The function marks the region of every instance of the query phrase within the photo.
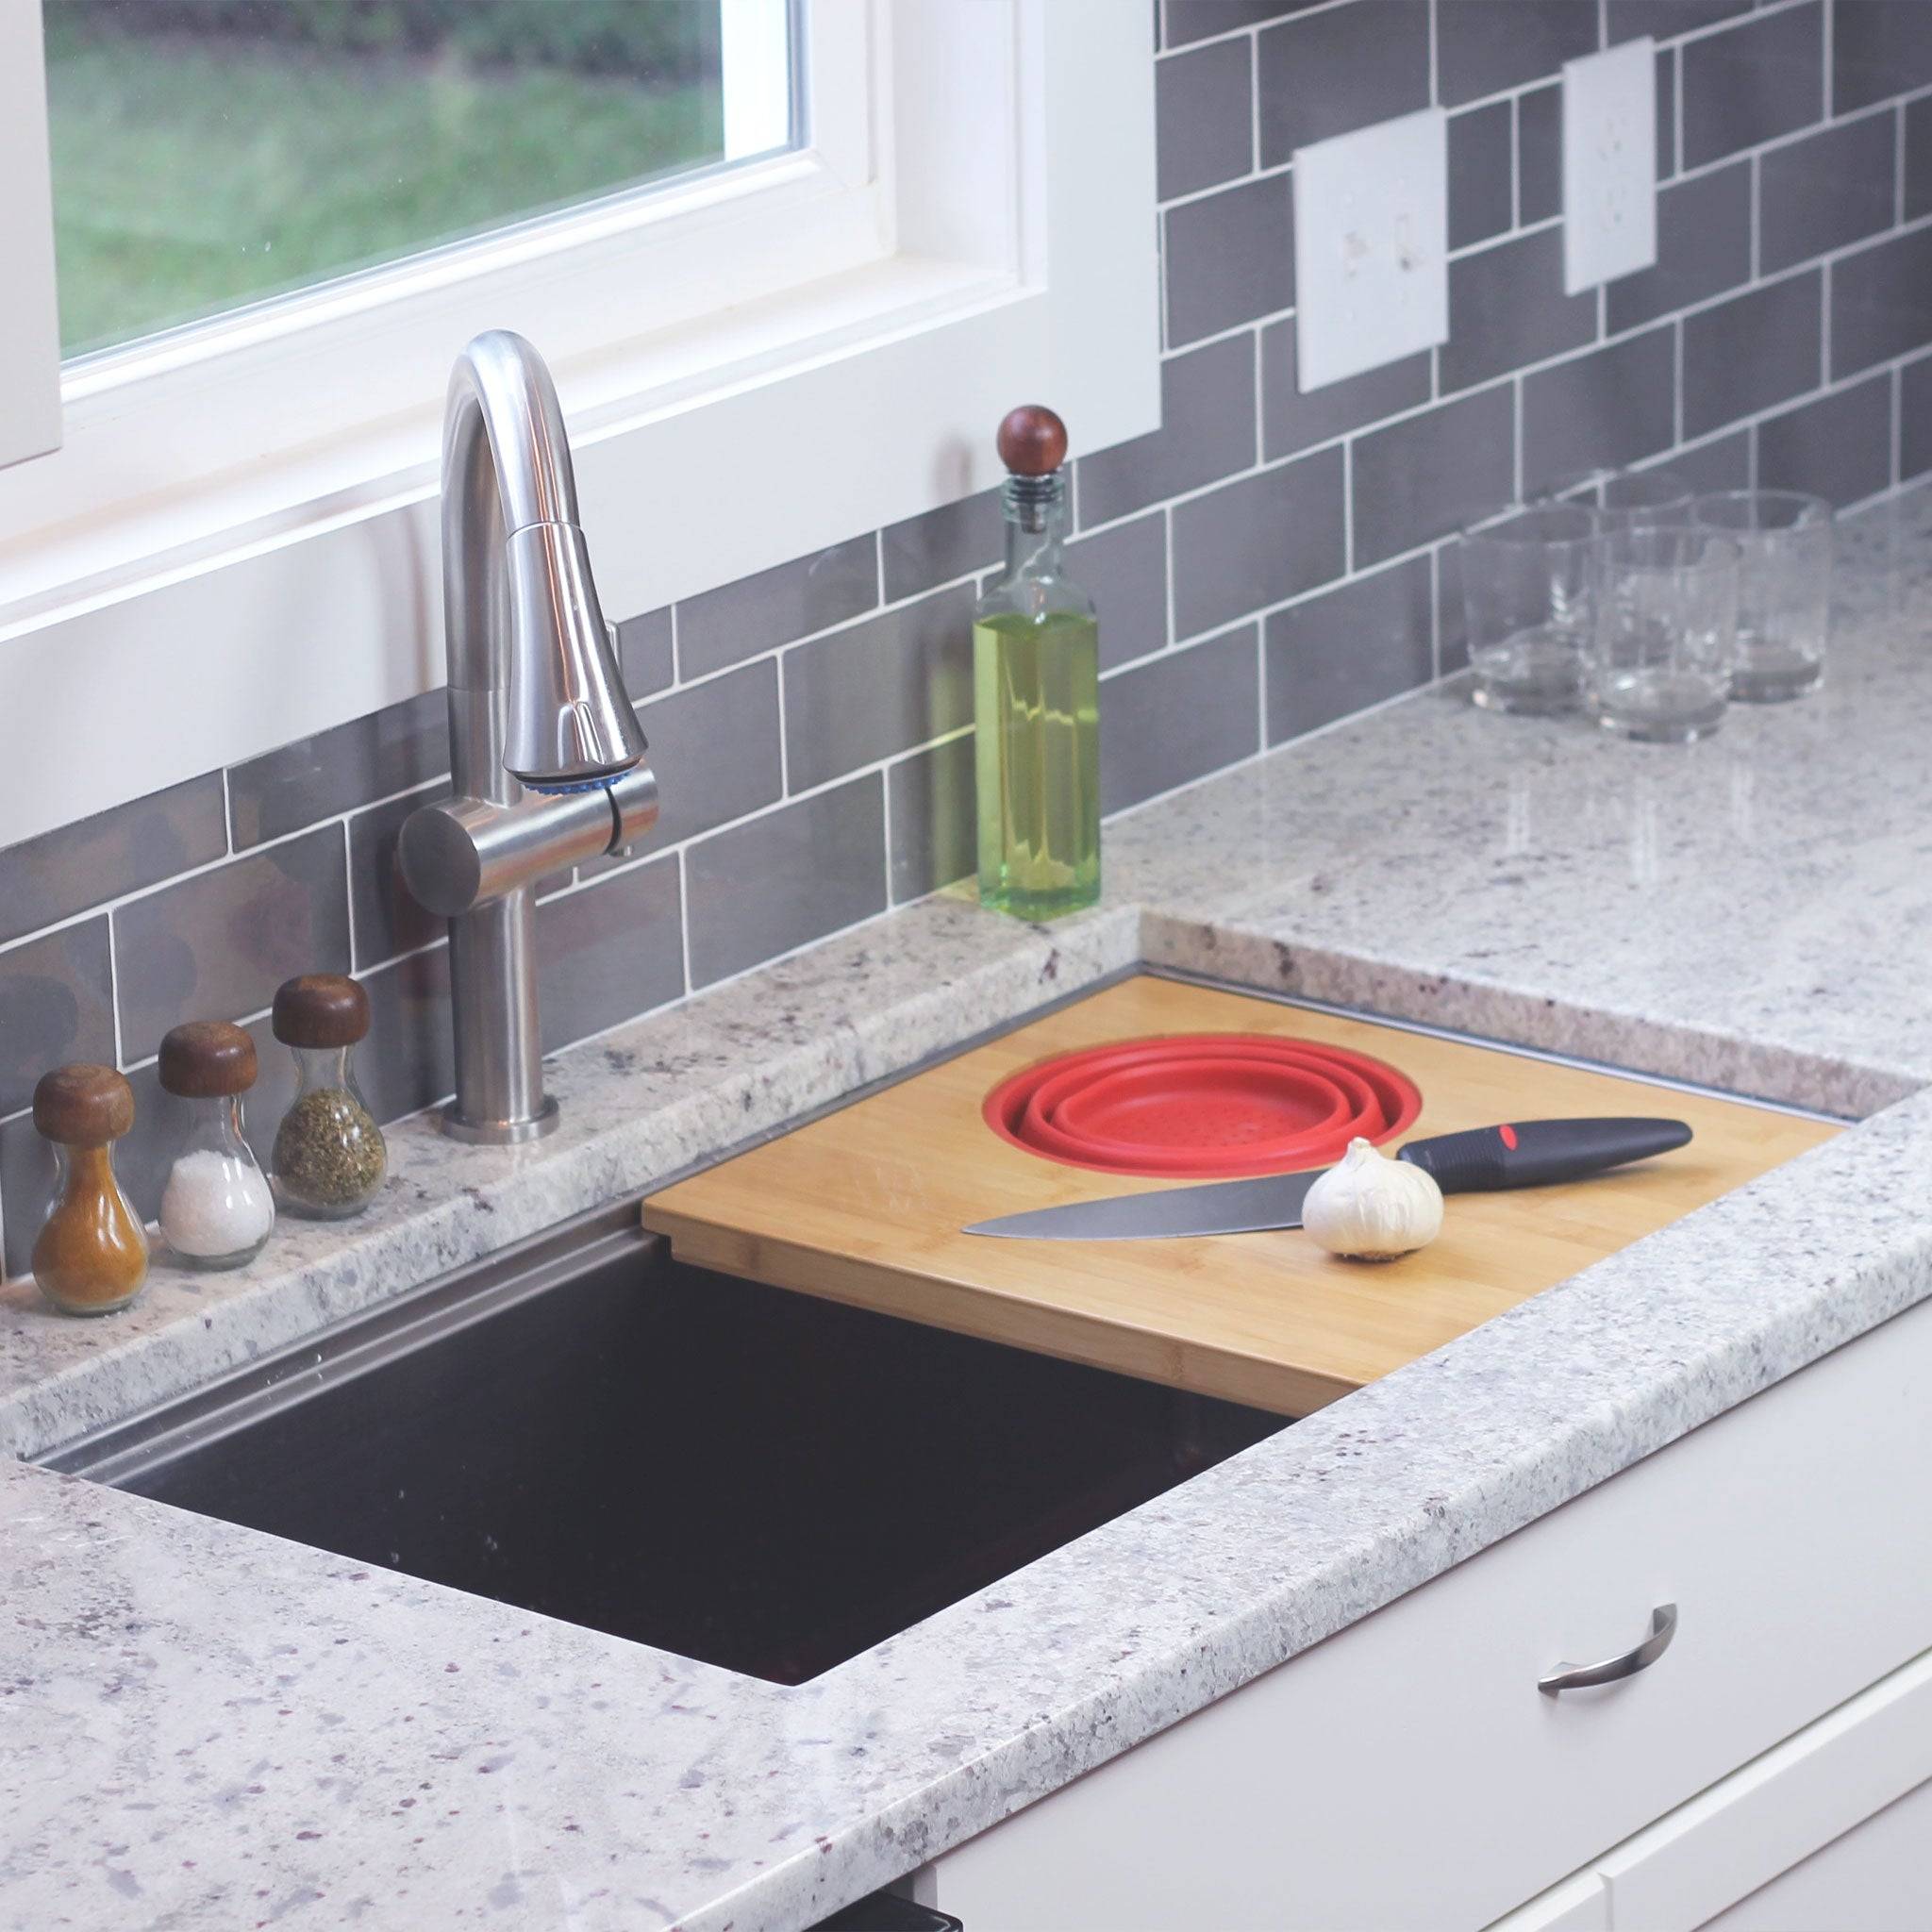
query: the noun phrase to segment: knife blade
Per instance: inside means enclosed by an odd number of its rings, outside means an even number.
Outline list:
[[[1691,1140],[1691,1128],[1683,1121],[1636,1117],[1599,1117],[1502,1124],[1409,1141],[1396,1157],[1429,1171],[1445,1193],[1491,1191],[1553,1184],[1580,1178],[1683,1146]],[[1100,1198],[999,1217],[966,1226],[967,1234],[1020,1239],[1074,1240],[1146,1240],[1269,1231],[1299,1227],[1307,1192],[1325,1169]]]

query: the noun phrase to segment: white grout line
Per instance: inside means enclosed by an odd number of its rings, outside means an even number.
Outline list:
[[[1749,159],[1748,218],[1749,244],[1748,261],[1751,283],[1755,287],[1762,277],[1761,226],[1762,175],[1760,156],[1754,153]]]
[[[221,769],[223,798],[223,823],[225,848],[228,855],[234,854],[233,813],[229,769],[225,766]]]
[[[347,941],[352,971],[358,963],[356,931],[353,859],[349,820],[345,816],[341,822],[341,842],[344,864],[343,873]]]
[[[677,607],[675,603],[668,607],[667,618],[671,633],[673,689],[680,687],[684,683],[681,658],[680,630]]]
[[[1439,0],[1428,0],[1426,16],[1428,81],[1428,104],[1439,107],[1441,103],[1440,82],[1440,56]]]
[[[1833,118],[1835,87],[1835,0],[1823,0],[1821,10],[1821,29],[1823,44],[1822,72],[1822,95],[1824,114],[1827,120]]]
[[[113,1061],[117,1068],[123,1067],[123,1039],[119,990],[117,932],[114,915],[111,909],[108,916],[108,954],[109,983],[109,1003],[113,1032]]]
[[[1890,375],[1890,485],[1894,490],[1903,482],[1903,464],[1904,368],[1902,364],[1893,368]]]

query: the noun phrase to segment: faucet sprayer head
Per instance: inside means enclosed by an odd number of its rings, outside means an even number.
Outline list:
[[[575,523],[546,522],[527,525],[508,538],[511,664],[503,762],[506,769],[530,791],[564,793],[608,783],[641,761],[646,749],[644,737],[630,705],[591,576],[583,532]]]

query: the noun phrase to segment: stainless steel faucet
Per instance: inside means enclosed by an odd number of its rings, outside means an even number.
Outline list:
[[[657,821],[657,788],[592,580],[576,502],[572,460],[554,386],[538,351],[517,334],[496,330],[476,337],[457,360],[448,389],[442,452],[442,555],[453,798],[418,808],[404,824],[398,857],[408,888],[427,909],[449,920],[457,1091],[441,1123],[455,1139],[485,1142],[526,1141],[555,1128],[558,1107],[543,1091],[535,948],[535,882],[542,874],[627,845]]]

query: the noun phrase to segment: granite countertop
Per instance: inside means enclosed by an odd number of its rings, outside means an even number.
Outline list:
[[[1932,1009],[1923,991],[1932,911],[1932,494],[1921,492],[1846,525],[1831,683],[1804,705],[1734,713],[1715,741],[1684,750],[1612,744],[1575,722],[1497,721],[1430,691],[1148,807],[1109,829],[1108,901],[1048,930],[1022,927],[944,894],[565,1055],[554,1067],[566,1126],[533,1150],[463,1149],[413,1122],[392,1135],[393,1175],[380,1206],[356,1226],[291,1228],[251,1269],[212,1280],[163,1274],[128,1315],[88,1324],[49,1316],[24,1286],[0,1291],[0,1445],[26,1457],[787,1119],[1141,958],[1860,1117],[1833,1141],[803,1687],[778,1688],[9,1461],[0,1464],[1,1926],[341,1926],[804,1927],[1362,1616],[1932,1291],[1932,1203],[1896,1179],[1932,1168]]]

